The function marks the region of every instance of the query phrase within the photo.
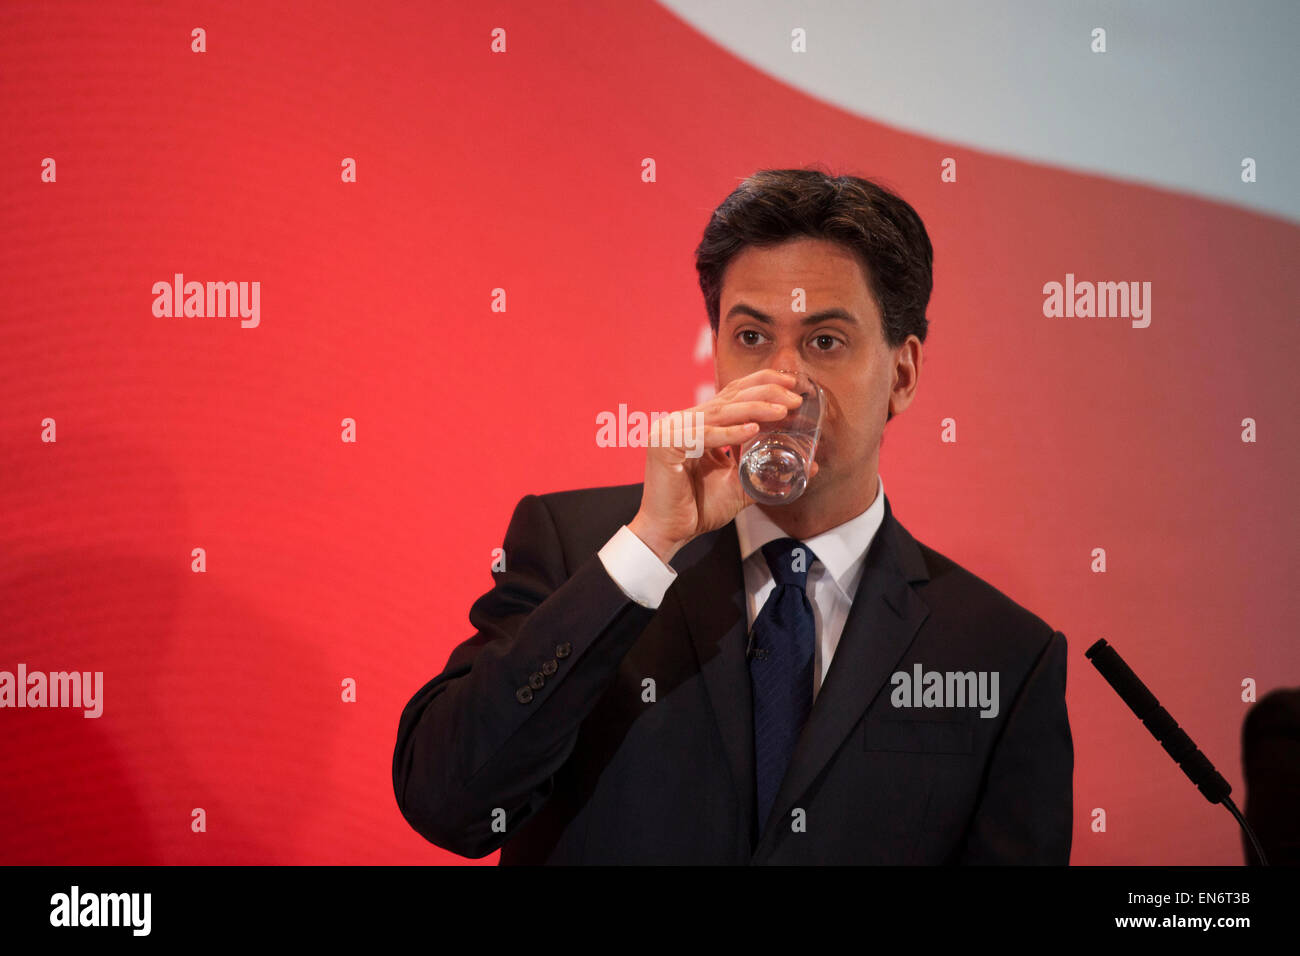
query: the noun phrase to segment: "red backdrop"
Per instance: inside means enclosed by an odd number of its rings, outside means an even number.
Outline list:
[[[807,97],[747,66],[651,2],[612,4],[571,19],[531,5],[235,4],[6,7],[0,31],[4,304],[0,364],[0,669],[103,671],[104,716],[89,720],[73,709],[0,709],[0,863],[349,863],[458,861],[412,832],[397,810],[389,776],[398,712],[462,639],[514,504],[525,493],[641,480],[641,451],[597,447],[595,417],[601,410],[686,408],[713,369],[696,351],[705,318],[691,255],[711,209],[752,170],[815,163],[882,180],[916,206],[936,247],[932,325],[917,402],[889,426],[880,466],[897,516],[914,533],[1061,629],[1070,640],[1069,708],[1076,746],[1074,863],[1239,863],[1237,826],[1187,782],[1081,655],[1100,636],[1116,646],[1243,796],[1239,752],[1243,678],[1266,690],[1298,681],[1295,476],[1296,226],[1282,219],[1159,190],[1008,160],[890,129]],[[1077,278],[1152,282],[1152,321],[1044,318],[1042,285]],[[260,281],[260,320],[154,316],[152,285],[178,273],[197,281]],[[508,53],[490,52],[492,28],[507,29]],[[958,160],[958,182],[940,182],[942,158]],[[1258,442],[1241,441],[1243,418],[1258,421]],[[192,28],[206,29],[207,52],[191,52]],[[342,419],[356,419],[356,443],[340,441]],[[1092,808],[1106,809],[1107,832],[1091,831]],[[945,418],[957,421],[957,443],[939,440]],[[191,571],[192,548],[206,549],[206,572]],[[1107,572],[1091,571],[1093,548],[1106,549]],[[207,832],[191,832],[193,808],[206,810]],[[44,158],[57,161],[57,182],[42,182]],[[506,289],[507,312],[491,310],[494,288]],[[343,679],[356,679],[356,703],[341,700]],[[340,179],[345,157],[357,162],[357,182]],[[656,182],[641,181],[645,157],[656,160]]]

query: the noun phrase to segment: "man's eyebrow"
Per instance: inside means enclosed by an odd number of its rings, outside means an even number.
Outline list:
[[[801,324],[806,325],[811,325],[827,319],[841,319],[853,325],[859,325],[858,319],[851,313],[844,309],[838,307],[834,307],[809,314],[802,319]],[[729,320],[738,315],[748,316],[764,324],[771,325],[774,321],[772,317],[744,303],[737,303],[728,312],[725,318]]]

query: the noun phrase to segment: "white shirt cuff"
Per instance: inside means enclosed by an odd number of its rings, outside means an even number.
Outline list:
[[[653,609],[658,608],[665,593],[677,576],[677,572],[661,560],[628,526],[624,524],[597,554],[608,574],[629,598],[642,606]]]

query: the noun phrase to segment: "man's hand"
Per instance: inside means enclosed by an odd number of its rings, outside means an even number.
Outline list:
[[[691,539],[725,525],[755,500],[746,496],[738,476],[740,445],[758,433],[759,422],[780,420],[803,400],[792,388],[795,376],[765,368],[728,383],[712,399],[672,416],[652,422],[642,501],[629,528],[666,563]],[[687,451],[703,448],[699,457],[689,457]],[[814,461],[809,477],[816,475],[819,466]],[[695,425],[702,424],[702,435]]]

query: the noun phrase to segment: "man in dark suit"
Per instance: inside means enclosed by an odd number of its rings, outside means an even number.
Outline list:
[[[642,484],[526,496],[516,508],[504,541],[506,567],[469,613],[477,634],[454,650],[443,672],[418,691],[401,714],[393,765],[396,802],[412,827],[438,846],[476,858],[501,847],[503,863],[1068,863],[1071,838],[1073,750],[1065,704],[1066,641],[1062,634],[974,575],[914,539],[895,518],[877,470],[885,423],[910,405],[919,381],[932,267],[931,245],[918,216],[904,200],[865,180],[808,170],[774,170],[748,178],[714,213],[697,252],[697,267],[714,335],[716,396],[686,412],[681,432],[655,424]],[[736,473],[739,447],[763,421],[778,421],[801,402],[788,371],[806,371],[824,390],[823,430],[806,492],[792,504],[758,505],[745,495]]]

